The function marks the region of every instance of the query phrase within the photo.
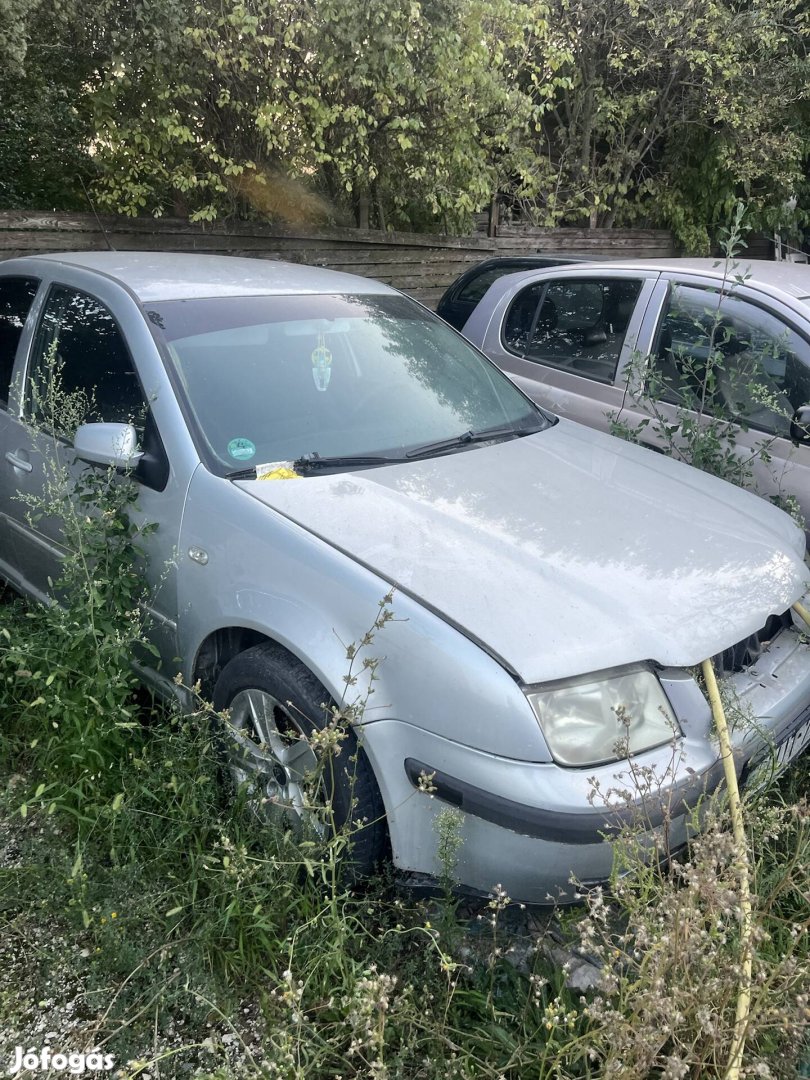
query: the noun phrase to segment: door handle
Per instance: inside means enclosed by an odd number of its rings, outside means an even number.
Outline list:
[[[6,460],[14,467],[29,473],[33,471],[33,466],[31,462],[19,456],[13,452],[9,451],[5,455]]]

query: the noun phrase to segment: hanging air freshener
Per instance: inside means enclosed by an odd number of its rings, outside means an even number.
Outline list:
[[[326,391],[330,381],[331,375],[332,353],[326,346],[323,333],[318,333],[318,347],[311,353],[313,377],[317,390]]]

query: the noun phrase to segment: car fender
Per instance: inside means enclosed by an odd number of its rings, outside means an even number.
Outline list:
[[[200,648],[211,633],[231,626],[255,631],[284,646],[314,673],[334,700],[352,702],[372,689],[362,722],[366,725],[392,717],[485,752],[528,761],[552,760],[533,712],[515,678],[479,646],[410,596],[395,592],[391,606],[393,618],[380,628],[350,668],[347,647],[361,642],[372,627],[390,587],[381,577],[271,508],[265,506],[230,481],[199,468],[189,488],[178,554],[179,634],[184,680],[191,685]],[[372,686],[362,662],[366,657],[378,659]]]

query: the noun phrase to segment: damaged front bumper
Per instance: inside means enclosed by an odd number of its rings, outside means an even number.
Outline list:
[[[539,904],[575,899],[578,883],[588,884],[611,877],[614,848],[603,840],[630,825],[646,842],[652,856],[675,852],[692,834],[703,802],[722,782],[723,773],[709,705],[692,671],[665,668],[657,673],[679,722],[684,737],[632,759],[594,767],[576,768],[507,759],[478,751],[394,720],[376,722],[367,729],[370,753],[403,761],[396,792],[388,792],[395,860],[400,870],[440,875],[438,859],[429,867],[423,837],[437,834],[439,814],[451,806],[463,814],[458,872],[465,885],[486,893],[499,883],[515,899]],[[736,770],[743,784],[759,783],[779,773],[810,744],[810,647],[797,627],[784,624],[769,642],[763,644],[754,664],[722,679],[722,693],[731,731]],[[419,790],[428,776],[427,793]]]
[[[724,678],[722,689],[730,725],[735,763],[741,783],[746,786],[755,783],[759,786],[778,775],[810,745],[810,628],[805,628],[796,617],[794,624],[784,628],[763,646],[757,659],[746,668]]]

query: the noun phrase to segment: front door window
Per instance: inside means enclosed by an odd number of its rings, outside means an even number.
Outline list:
[[[663,385],[664,399],[687,408],[706,412],[778,436],[789,437],[791,419],[799,407],[810,404],[810,345],[803,337],[772,313],[743,298],[711,290],[679,285],[672,289],[659,329],[654,350],[658,374]]]
[[[37,330],[33,348],[29,386],[29,414],[38,424],[62,436],[70,438],[78,425],[87,422],[133,423],[139,431],[143,431],[146,409],[146,402],[121,332],[111,313],[100,301],[85,293],[62,286],[55,286],[51,290]]]

